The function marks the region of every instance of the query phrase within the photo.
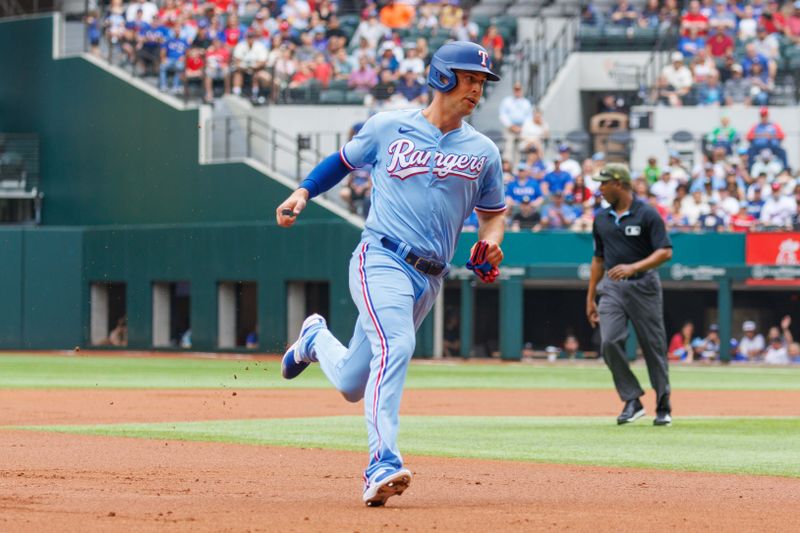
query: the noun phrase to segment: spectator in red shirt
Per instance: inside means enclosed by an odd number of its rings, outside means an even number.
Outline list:
[[[202,81],[205,62],[200,48],[191,47],[187,52],[185,61],[184,82],[184,86],[188,92],[188,83],[192,81]]]
[[[227,20],[226,27],[223,33],[224,33],[225,41],[228,47],[232,49],[239,43],[243,35],[243,31],[239,24],[238,16],[232,13]]]
[[[205,99],[206,103],[211,103],[213,99],[213,83],[217,80],[223,80],[225,94],[230,93],[230,66],[231,52],[219,37],[219,34],[215,34],[211,45],[206,52],[206,75],[204,80],[205,92]]]
[[[313,77],[319,81],[322,84],[323,88],[327,88],[333,75],[333,68],[331,64],[327,62],[323,53],[318,53],[315,57],[313,65]]]
[[[720,31],[716,28],[710,28],[710,37],[709,37],[706,44],[709,54],[716,59],[717,58],[723,58],[732,55],[735,47],[734,39],[726,33]]]
[[[740,208],[738,213],[731,218],[731,230],[737,232],[743,232],[754,231],[756,228],[757,221],[753,215],[748,212],[748,203],[744,201],[740,203]]]
[[[786,20],[783,14],[780,10],[780,3],[776,0],[770,0],[763,12],[759,20],[759,25],[764,26],[766,30],[769,34],[776,33],[783,33],[786,27]]]
[[[793,5],[793,13],[786,20],[785,30],[784,31],[787,38],[788,38],[796,44],[800,44],[800,0],[796,0]]]
[[[212,0],[212,4],[214,5],[217,12],[220,13],[224,13],[228,12],[230,6],[233,0]]]
[[[175,26],[176,19],[180,16],[180,9],[176,8],[175,4],[175,0],[166,0],[163,7],[158,11],[158,17],[164,21],[165,26],[172,28]]]
[[[496,25],[489,25],[481,42],[484,48],[492,54],[492,59],[495,69],[499,69],[503,59],[503,50],[505,45],[503,37],[498,33]]]
[[[304,85],[314,78],[314,71],[310,62],[301,62],[297,71],[292,77],[288,88],[296,88]]]
[[[706,36],[708,31],[709,23],[708,17],[703,14],[700,9],[700,2],[697,0],[692,0],[689,5],[689,10],[681,17],[681,32],[683,35],[687,35],[690,27],[695,27],[698,31],[698,35],[702,36]]]

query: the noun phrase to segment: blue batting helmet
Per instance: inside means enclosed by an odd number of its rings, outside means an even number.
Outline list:
[[[457,80],[455,70],[473,71],[486,73],[488,81],[499,81],[500,77],[492,71],[492,62],[489,53],[480,45],[466,41],[452,41],[441,46],[432,57],[428,77],[428,85],[441,92],[447,92],[455,88]]]

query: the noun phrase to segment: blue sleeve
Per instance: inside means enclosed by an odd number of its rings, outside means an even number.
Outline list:
[[[375,115],[366,121],[355,136],[342,147],[340,151],[341,161],[351,170],[361,167],[367,164],[373,164],[375,161],[380,140],[380,127],[377,119],[379,115]]]
[[[339,153],[334,153],[327,157],[314,168],[305,179],[301,182],[299,187],[309,190],[309,199],[314,197],[330,189],[338,183],[348,174],[350,170],[341,159]]]
[[[480,190],[475,209],[482,212],[501,212],[506,210],[504,195],[504,191],[502,165],[499,153],[495,149],[495,155],[486,163],[489,165],[483,176]]]

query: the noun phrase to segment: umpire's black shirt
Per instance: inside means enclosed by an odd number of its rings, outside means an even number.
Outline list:
[[[672,244],[666,231],[665,224],[655,209],[635,198],[628,211],[619,215],[610,207],[597,211],[593,224],[594,256],[604,258],[604,265],[607,270],[619,264],[631,264],[650,256],[655,250],[663,248],[671,248]]]

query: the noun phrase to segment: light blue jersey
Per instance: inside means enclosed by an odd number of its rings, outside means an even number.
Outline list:
[[[383,111],[367,121],[356,136],[340,150],[342,162],[351,169],[371,164],[373,185],[371,209],[366,224],[364,238],[388,236],[408,244],[420,255],[443,262],[450,262],[464,221],[473,211],[498,212],[505,210],[501,158],[495,144],[464,121],[462,127],[444,134],[424,117],[421,110]]]

